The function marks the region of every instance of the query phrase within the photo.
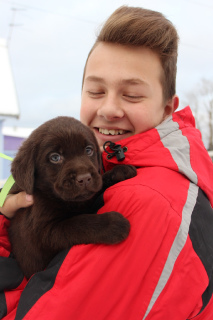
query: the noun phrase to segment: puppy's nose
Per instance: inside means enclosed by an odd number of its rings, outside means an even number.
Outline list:
[[[81,187],[86,186],[90,184],[92,178],[90,173],[85,173],[87,174],[81,174],[77,175],[76,179],[76,183],[81,186]]]

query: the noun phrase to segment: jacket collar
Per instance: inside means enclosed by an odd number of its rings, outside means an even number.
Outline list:
[[[109,147],[102,153],[103,165],[106,171],[110,170],[115,164],[130,164],[136,166],[137,168],[146,167],[165,167],[185,175],[189,180],[203,189],[210,197],[213,205],[213,166],[212,161],[202,142],[200,132],[195,127],[195,120],[189,107],[176,112],[155,128],[150,130],[130,137],[117,142],[125,152],[124,153],[125,156],[123,160],[119,161],[116,156],[109,158],[107,152],[112,152]]]

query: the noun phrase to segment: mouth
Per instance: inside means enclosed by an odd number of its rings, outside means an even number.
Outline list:
[[[122,135],[129,133],[130,131],[119,129],[110,129],[100,128],[96,128],[96,130],[100,131],[98,132],[104,135],[109,135],[113,136]]]
[[[61,193],[56,192],[56,197],[64,201],[76,203],[74,202],[85,201],[92,199],[99,190],[98,188],[96,191],[92,191],[84,190],[82,193],[82,191],[77,194],[74,195],[73,193],[69,192],[59,192]]]

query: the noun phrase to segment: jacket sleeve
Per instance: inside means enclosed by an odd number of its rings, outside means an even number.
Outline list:
[[[212,235],[213,225],[213,209],[207,197],[203,191],[199,188],[195,206],[192,213],[190,225],[189,230],[189,238],[192,243],[193,249],[199,258],[206,273],[207,277],[207,286],[201,297],[201,307],[198,311],[198,315],[195,319],[208,319],[208,317],[213,317],[213,299],[212,300],[213,292],[213,239]],[[206,313],[207,318],[205,316]]]
[[[173,186],[164,192],[162,183],[161,188],[155,190],[145,186],[141,185],[134,189],[130,187],[126,190],[120,188],[120,196],[116,191],[116,187],[107,194],[106,204],[112,207],[114,202],[119,204],[114,208],[130,219],[131,227],[131,233],[126,242],[126,250],[129,239],[135,247],[131,252],[132,256],[129,260],[128,268],[132,268],[132,281],[136,289],[138,280],[143,284],[136,294],[141,295],[141,300],[146,307],[146,312],[142,318],[148,320],[171,319],[175,320],[188,319],[208,320],[213,318],[213,240],[212,236],[213,224],[213,210],[207,197],[199,187],[188,181],[182,176],[176,176],[177,185],[183,186],[179,190]],[[142,256],[139,276],[130,261],[134,261],[136,252]]]
[[[26,284],[26,280],[23,275],[16,261],[11,253],[11,247],[8,236],[8,229],[10,222],[6,217],[0,214],[0,319],[3,319],[4,317],[15,309],[20,297],[22,291]]]
[[[8,228],[10,224],[10,221],[5,216],[0,213],[0,256],[3,257],[8,257],[10,254],[11,248],[8,236]]]

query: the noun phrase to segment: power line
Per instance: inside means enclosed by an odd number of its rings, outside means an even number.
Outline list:
[[[65,17],[67,18],[76,20],[92,24],[97,24],[97,22],[90,20],[78,17],[75,17],[68,14],[55,12],[49,10],[36,7],[27,5],[23,5],[23,4],[17,2],[11,1],[0,0],[1,2],[5,2],[5,3],[13,5],[22,7],[24,9],[28,9],[36,11],[39,11],[44,13],[48,13],[53,15]]]
[[[192,0],[188,0],[188,2],[190,2],[196,5],[198,5],[204,7],[213,8],[213,5],[209,5],[209,4],[202,3]]]
[[[209,48],[201,46],[195,45],[189,43],[185,43],[181,41],[180,40],[180,45],[187,46],[185,47],[190,47],[194,49],[198,49],[203,51],[210,50],[210,52],[213,48],[210,48],[209,46]]]

